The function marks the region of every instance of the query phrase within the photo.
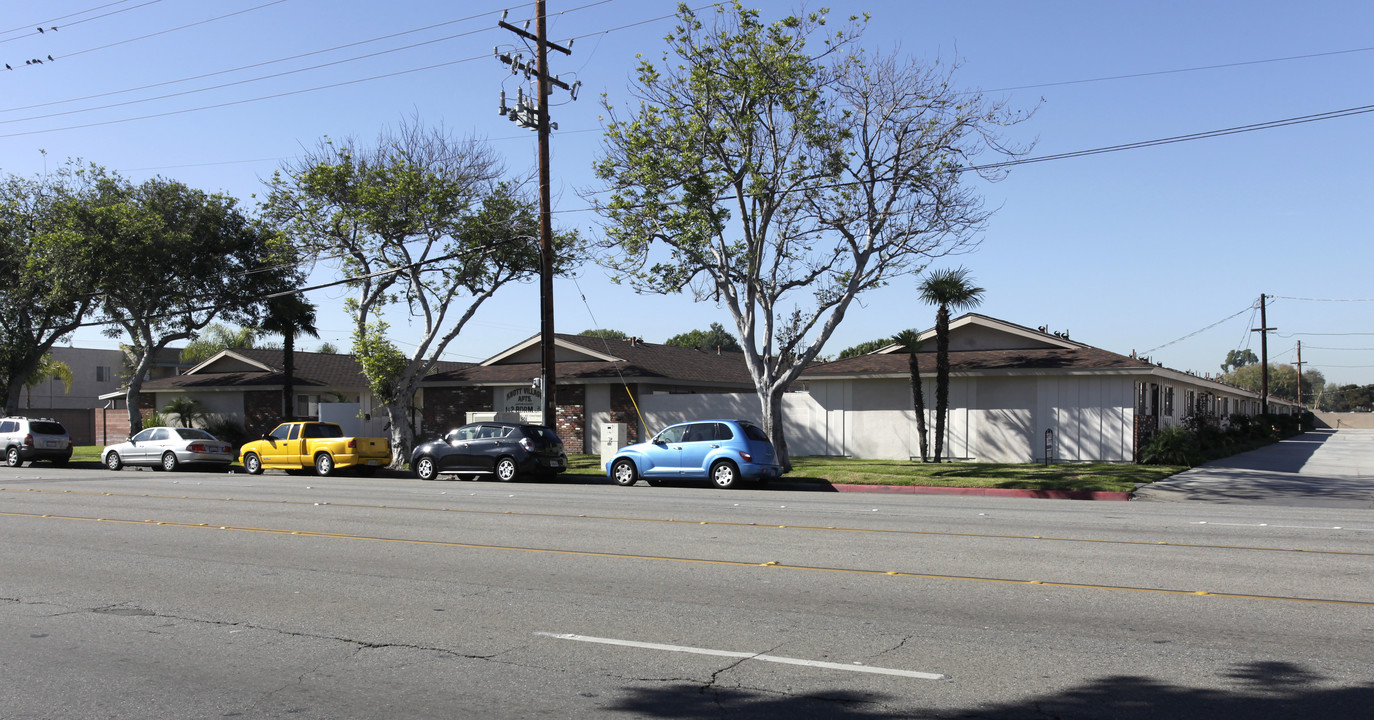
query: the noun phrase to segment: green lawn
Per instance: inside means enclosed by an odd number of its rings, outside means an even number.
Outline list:
[[[793,457],[794,470],[783,478],[789,482],[1028,489],[1048,490],[1131,491],[1139,484],[1157,481],[1186,469],[1182,466],[1156,466],[1106,463],[1045,465],[1035,464],[952,463],[932,464],[887,460],[869,460],[829,457]],[[603,476],[599,456],[588,454],[569,455],[569,475]],[[102,446],[76,446],[72,461],[98,462]]]
[[[1139,484],[1157,481],[1186,469],[1182,466],[1154,466],[1104,463],[1043,465],[1039,464],[950,463],[934,464],[888,460],[868,460],[828,457],[793,457],[794,470],[783,478],[789,482],[994,488],[1056,490],[1131,491]],[[569,475],[602,475],[598,456],[594,455],[574,455],[569,458]]]

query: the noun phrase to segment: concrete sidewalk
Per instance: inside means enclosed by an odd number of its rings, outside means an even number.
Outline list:
[[[1141,488],[1133,495],[1136,501],[1201,501],[1219,503],[1273,504],[1295,506],[1356,508],[1374,510],[1374,430],[1354,429],[1323,429],[1306,433],[1257,450],[1211,462]]]

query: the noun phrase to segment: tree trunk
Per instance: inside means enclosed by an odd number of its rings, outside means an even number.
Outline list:
[[[784,417],[781,391],[770,390],[762,405],[764,416],[762,420],[765,430],[774,446],[777,461],[782,467],[782,472],[786,473],[791,471],[790,455],[786,441],[784,430]]]
[[[925,404],[922,381],[919,372],[917,355],[914,351],[910,356],[909,363],[913,396],[914,409],[918,431],[919,447],[921,460],[924,464],[929,461],[928,448],[928,433],[925,415]]]
[[[934,463],[941,463],[942,457],[948,401],[950,367],[948,354],[949,350],[949,310],[943,303],[937,311],[937,389],[934,449]]]
[[[383,406],[389,421],[389,429],[388,436],[391,444],[392,458],[388,467],[392,470],[403,470],[405,465],[414,446],[414,433],[409,421],[409,408],[403,406],[399,403],[388,403]]]
[[[284,332],[283,337],[284,365],[282,418],[289,421],[294,417],[295,411],[293,394],[294,390],[294,332]]]

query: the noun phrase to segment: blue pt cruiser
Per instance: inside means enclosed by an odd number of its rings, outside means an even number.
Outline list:
[[[762,428],[751,422],[742,420],[705,420],[678,424],[667,427],[649,441],[620,448],[605,468],[607,475],[619,485],[632,487],[641,477],[653,486],[671,478],[692,478],[709,479],[716,487],[724,489],[737,486],[742,479],[760,481],[779,477],[782,473],[773,445]]]

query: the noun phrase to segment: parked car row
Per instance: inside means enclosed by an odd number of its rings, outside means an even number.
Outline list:
[[[762,482],[782,475],[773,445],[762,428],[748,421],[723,419],[680,423],[665,428],[648,441],[620,448],[602,467],[607,477],[622,486],[632,486],[642,479],[655,486],[669,479],[708,479],[716,488],[733,488],[745,480]],[[495,421],[466,424],[438,439],[416,445],[410,456],[411,471],[420,480],[434,480],[444,475],[509,482],[523,476],[553,478],[569,469],[563,442],[552,428],[533,424]],[[262,474],[266,469],[311,470],[324,477],[342,468],[354,468],[367,475],[390,462],[391,450],[388,438],[348,438],[338,424],[318,422],[287,422],[240,448],[237,458],[249,474]],[[126,466],[148,466],[168,471],[195,466],[225,469],[236,459],[231,445],[198,428],[147,427],[124,442],[105,447],[100,454],[102,466],[115,472]],[[73,445],[66,428],[52,419],[6,418],[0,420],[0,442],[10,468],[39,459],[65,465],[72,457]]]

